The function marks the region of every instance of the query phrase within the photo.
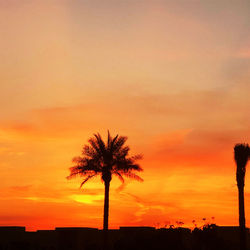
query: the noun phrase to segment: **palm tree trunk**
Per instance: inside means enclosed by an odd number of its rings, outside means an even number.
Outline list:
[[[104,207],[104,212],[103,221],[103,225],[104,247],[103,245],[104,250],[107,250],[108,248],[108,225],[109,209],[109,193],[110,181],[105,181],[105,190]]]
[[[103,226],[103,230],[106,231],[108,230],[108,225],[109,209],[109,192],[110,182],[105,182],[105,193],[104,208]]]
[[[239,205],[239,223],[240,229],[239,227],[240,239],[240,250],[246,250],[246,235],[245,220],[245,216],[244,199],[244,186],[242,187],[238,187]]]

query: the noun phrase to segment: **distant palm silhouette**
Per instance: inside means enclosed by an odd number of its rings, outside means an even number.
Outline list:
[[[101,175],[101,178],[104,183],[105,187],[104,211],[103,224],[103,228],[106,233],[108,229],[109,205],[109,194],[110,182],[112,178],[112,175],[116,175],[123,183],[124,181],[123,176],[138,180],[139,181],[143,181],[143,179],[133,172],[138,171],[142,171],[142,168],[136,162],[142,158],[142,155],[128,156],[130,148],[124,145],[127,139],[127,137],[116,135],[113,139],[108,130],[108,136],[106,144],[99,133],[93,135],[95,136],[91,138],[88,141],[90,145],[86,145],[83,147],[82,156],[73,158],[72,162],[76,165],[70,168],[70,175],[66,178],[70,179],[77,176],[84,177],[84,179],[81,184],[80,187],[84,184],[90,179],[98,175]]]
[[[248,144],[236,144],[234,148],[234,157],[237,167],[236,176],[238,189],[239,209],[239,216],[240,236],[240,249],[242,250],[246,250],[246,239],[245,218],[244,197],[244,193],[245,175],[247,162],[249,158],[250,150]]]

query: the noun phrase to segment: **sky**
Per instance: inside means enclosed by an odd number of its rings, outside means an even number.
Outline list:
[[[141,174],[144,183],[128,180],[124,186],[114,177],[111,184],[110,199],[110,227],[129,226],[147,226],[164,227],[182,220],[185,226],[201,225],[206,222],[222,225],[238,225],[238,206],[233,149],[235,143],[250,142],[250,3],[246,0],[204,0],[152,1],[127,0],[121,1],[85,0],[22,0],[0,0],[0,222],[0,226],[13,225],[26,226],[27,230],[48,229],[61,226],[81,226],[102,228],[104,186],[99,177],[87,183],[79,190],[81,179],[67,180],[73,157],[80,155],[83,146],[94,133],[100,132],[105,139],[108,128],[112,135],[126,135],[132,154],[142,153],[144,157],[140,164],[144,170]],[[250,178],[247,171],[245,191],[246,223],[250,226]]]

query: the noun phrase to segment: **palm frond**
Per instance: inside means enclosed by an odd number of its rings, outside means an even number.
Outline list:
[[[84,177],[91,174],[95,174],[99,173],[92,170],[87,170],[77,169],[76,167],[72,167],[71,169],[70,167],[70,175],[66,177],[68,180],[74,178],[78,176],[80,177]]]
[[[71,168],[70,169],[70,175],[65,178],[69,180],[78,176],[83,177],[84,177],[89,174],[90,174],[90,171],[87,171],[83,172],[79,170],[80,171],[78,171],[72,168],[75,168],[73,167]]]
[[[126,158],[130,149],[128,146],[125,146],[121,148],[115,152],[114,153],[114,157],[119,159],[124,158]]]
[[[98,133],[96,134],[94,134],[95,139],[96,137],[96,142],[98,146],[98,147],[102,154],[105,154],[106,152],[106,147],[104,142],[103,139],[102,139],[100,134]]]
[[[119,136],[113,144],[113,152],[118,152],[120,150],[127,140],[127,137],[123,136]]]
[[[94,175],[88,175],[88,177],[84,179],[84,180],[80,185],[80,190],[84,184],[90,179],[96,176],[96,174],[92,174]]]
[[[129,178],[134,179],[138,181],[143,182],[144,180],[139,176],[131,172],[126,172],[122,174],[125,174],[123,175]]]
[[[248,161],[250,153],[250,150],[248,144],[236,144],[234,148],[234,158],[237,166],[236,175],[237,185],[240,187],[244,187],[245,177],[247,161]]]
[[[93,147],[88,146],[90,145],[86,145],[83,147],[82,154],[83,155],[84,155],[90,158],[95,157],[96,157],[97,152],[95,152],[97,151],[93,149]]]
[[[126,182],[125,181],[123,177],[118,171],[114,171],[113,174],[114,174],[119,178],[122,183]]]
[[[140,165],[134,162],[136,161],[131,158],[123,158],[121,159],[116,159],[116,165],[114,167],[116,170],[121,171],[126,171],[124,172],[132,170],[139,171],[139,172],[144,170],[140,167]]]
[[[85,158],[84,157],[76,156],[78,157],[74,157],[72,160],[73,163],[80,164],[84,161]]]
[[[249,158],[250,154],[250,149],[248,144],[236,144],[234,148],[234,158],[236,162],[237,163],[241,165],[246,165],[247,162]]]
[[[132,155],[134,156],[130,157],[130,160],[134,162],[135,161],[143,159],[143,155],[142,154],[138,154],[136,155]]]
[[[78,176],[83,177],[90,174],[96,174],[101,173],[102,169],[100,167],[99,163],[94,160],[95,159],[90,159],[86,158],[76,157],[77,158],[73,158],[73,162],[77,165],[70,167],[70,175],[66,178],[69,179],[70,179]]]
[[[90,138],[88,141],[94,150],[100,155],[102,154],[101,148],[100,150],[97,140],[95,139],[97,138]]]
[[[112,140],[113,140],[109,130],[108,129],[107,143],[106,148],[109,149],[111,148]]]
[[[109,149],[112,154],[114,150],[114,146],[116,141],[118,137],[118,135],[116,135],[111,141]]]
[[[143,171],[143,170],[139,164],[131,164],[129,165],[128,166],[129,171],[130,170],[134,170],[139,172]]]

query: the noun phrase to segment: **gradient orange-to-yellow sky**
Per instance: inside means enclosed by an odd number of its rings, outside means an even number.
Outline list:
[[[238,225],[237,190],[233,157],[233,145],[238,142],[250,142],[250,3],[242,0],[201,1],[148,1],[55,0],[14,0],[8,1],[0,0],[0,215],[0,225],[24,225],[30,230],[53,228],[57,226],[75,226],[102,227],[103,203],[103,185],[98,178],[86,184],[83,190],[79,190],[80,179],[67,181],[71,159],[81,153],[81,148],[93,133],[99,132],[105,137],[108,129],[114,134],[127,135],[132,154],[142,153],[143,183],[128,180],[121,189],[119,181],[114,178],[111,184],[110,203],[110,227],[137,225],[162,226],[182,220],[189,227],[195,219],[199,225],[204,217],[221,225]],[[246,222],[250,227],[250,180],[247,172],[246,179]]]

